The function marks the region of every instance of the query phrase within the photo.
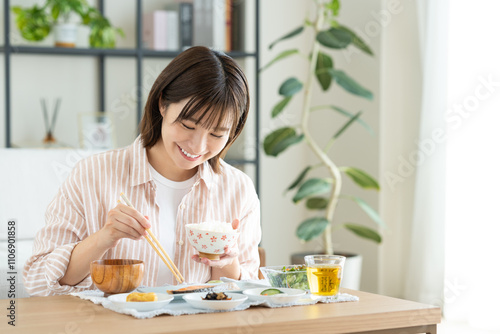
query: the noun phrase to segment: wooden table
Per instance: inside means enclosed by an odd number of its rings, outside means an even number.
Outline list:
[[[441,312],[438,307],[363,292],[343,289],[343,291],[360,297],[359,302],[351,302],[277,308],[253,307],[243,311],[176,316],[163,315],[150,319],[137,319],[127,315],[119,314],[74,296],[62,296],[38,297],[16,300],[16,327],[7,324],[6,309],[9,305],[9,300],[0,300],[1,318],[0,333],[66,333],[70,334],[85,333],[222,333],[315,333],[341,333],[390,334],[437,333],[436,324],[440,322]]]

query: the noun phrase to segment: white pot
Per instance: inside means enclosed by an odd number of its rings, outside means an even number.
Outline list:
[[[65,23],[63,24],[58,24],[54,26],[54,31],[55,47],[75,47],[78,36],[78,32],[77,25],[72,23]]]
[[[341,287],[356,290],[360,289],[361,276],[362,268],[362,256],[358,254],[337,252],[336,251],[335,255],[341,255],[346,257],[346,261],[344,266],[342,279],[341,283]],[[304,256],[313,254],[310,252],[305,252],[291,255],[292,264],[305,264]]]

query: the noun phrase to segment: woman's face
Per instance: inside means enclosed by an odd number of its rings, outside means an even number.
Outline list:
[[[198,119],[187,119],[176,122],[175,121],[189,99],[185,99],[177,103],[172,103],[167,108],[161,107],[161,112],[163,116],[162,129],[162,142],[165,153],[163,158],[165,162],[164,166],[168,166],[168,171],[171,176],[165,175],[175,181],[185,180],[195,174],[199,165],[220,153],[225,146],[229,139],[231,123],[230,120],[223,122],[221,128],[215,128],[207,129],[201,126],[203,120],[197,124]]]

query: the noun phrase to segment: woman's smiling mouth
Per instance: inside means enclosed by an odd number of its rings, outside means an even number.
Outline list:
[[[201,156],[202,155],[193,155],[189,153],[179,146],[178,146],[183,155],[190,160],[195,160]]]

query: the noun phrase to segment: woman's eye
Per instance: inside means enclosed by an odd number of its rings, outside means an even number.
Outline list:
[[[216,138],[221,138],[224,136],[222,135],[212,134],[210,135]]]
[[[194,130],[194,128],[192,127],[190,127],[183,123],[180,123],[184,126],[183,127],[189,130]]]

